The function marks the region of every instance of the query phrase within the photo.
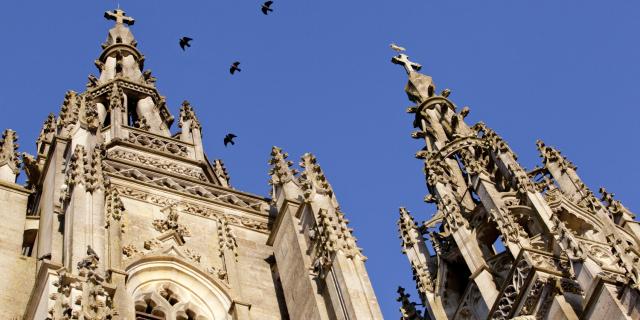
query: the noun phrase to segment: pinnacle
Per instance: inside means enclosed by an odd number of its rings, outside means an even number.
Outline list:
[[[296,171],[290,168],[293,163],[291,161],[287,161],[288,154],[282,152],[282,149],[273,145],[271,153],[272,158],[268,161],[271,166],[269,173],[272,177],[272,183],[277,184],[283,184],[293,179]]]
[[[2,139],[0,142],[0,165],[9,164],[15,172],[19,165],[19,160],[17,154],[17,150],[19,146],[17,142],[18,137],[15,131],[11,129],[6,129],[2,134]]]

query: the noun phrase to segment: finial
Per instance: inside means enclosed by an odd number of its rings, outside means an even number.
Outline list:
[[[135,21],[132,17],[128,17],[124,11],[120,9],[119,4],[117,9],[113,11],[106,11],[104,15],[105,19],[117,21],[116,22],[117,25],[122,24],[133,25]]]
[[[392,58],[391,62],[395,64],[402,65],[407,73],[408,74],[419,71],[423,67],[419,64],[410,60],[408,55],[402,53]]]

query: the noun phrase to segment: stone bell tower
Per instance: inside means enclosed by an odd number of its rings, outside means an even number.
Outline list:
[[[107,19],[115,21],[96,61],[97,75],[90,75],[84,92],[67,91],[58,116],[49,114],[36,142],[37,155],[17,154],[16,132],[6,129],[0,141],[0,205],[4,223],[0,227],[0,308],[4,319],[182,319],[241,320],[264,319],[381,319],[379,308],[364,266],[365,258],[357,246],[332,190],[313,156],[303,156],[304,177],[296,177],[277,148],[272,153],[274,200],[234,189],[222,160],[209,160],[203,150],[201,125],[191,104],[184,100],[177,120],[180,131],[170,132],[174,119],[157,89],[151,71],[144,69],[144,59],[129,28],[135,21],[119,9],[105,13]],[[22,164],[28,179],[26,187],[15,183]]]
[[[422,66],[409,60],[405,53],[392,58],[393,63],[403,66],[409,78],[406,89],[409,99],[416,104],[406,110],[414,116],[412,137],[424,142],[424,147],[415,156],[424,162],[428,193],[424,202],[436,204],[437,212],[428,220],[417,223],[406,208],[400,208],[399,230],[403,251],[408,257],[425,312],[420,312],[402,288],[399,292],[403,319],[640,319],[640,228],[633,214],[601,187],[599,200],[577,175],[576,167],[556,150],[538,140],[537,144],[544,165],[527,172],[517,161],[516,155],[499,135],[483,123],[468,125],[465,121],[469,108],[458,109],[448,97],[451,92],[447,88],[437,95],[432,78],[418,72]]]

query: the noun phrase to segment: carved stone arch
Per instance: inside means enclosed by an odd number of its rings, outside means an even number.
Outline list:
[[[126,267],[127,277],[127,291],[134,297],[136,304],[136,310],[141,309],[147,300],[155,304],[153,310],[157,307],[159,312],[164,312],[166,319],[201,319],[224,320],[229,319],[229,312],[233,300],[233,296],[226,284],[220,282],[187,261],[176,256],[155,255],[143,257],[133,262]]]
[[[135,304],[135,308],[136,312],[142,312],[156,316],[161,317],[166,317],[169,313],[171,307],[157,292],[153,291],[146,292],[139,292],[134,298]]]

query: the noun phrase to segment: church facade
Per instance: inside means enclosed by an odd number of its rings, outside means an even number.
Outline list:
[[[391,61],[404,67],[409,79],[405,89],[413,105],[406,110],[414,116],[412,137],[424,143],[424,147],[415,154],[423,162],[428,194],[423,200],[438,207],[436,213],[424,222],[417,223],[408,210],[401,207],[398,224],[402,248],[409,260],[423,310],[400,286],[398,290],[402,320],[450,319],[640,319],[640,226],[631,212],[602,187],[598,198],[580,179],[575,166],[557,150],[540,141],[536,142],[543,164],[527,172],[518,162],[515,154],[501,137],[484,123],[468,124],[464,120],[470,110],[466,107],[459,109],[448,97],[451,92],[447,88],[438,95],[432,78],[419,72],[422,66],[409,60],[405,54],[400,54]]]
[[[95,63],[100,74],[90,76],[84,93],[67,92],[58,115],[49,114],[36,141],[37,155],[18,154],[17,134],[6,129],[0,142],[0,206],[4,222],[0,227],[0,308],[4,319],[239,319],[383,319],[364,264],[365,257],[358,247],[329,183],[313,154],[302,156],[299,175],[284,152],[275,146],[272,151],[270,175],[273,193],[270,199],[234,189],[221,159],[210,161],[203,150],[201,127],[193,107],[186,100],[182,105],[177,120],[180,131],[170,132],[174,119],[157,89],[151,71],[144,71],[144,59],[129,28],[135,21],[119,9],[105,13],[105,17],[115,22]],[[18,185],[15,180],[22,169],[27,175],[27,185]]]

